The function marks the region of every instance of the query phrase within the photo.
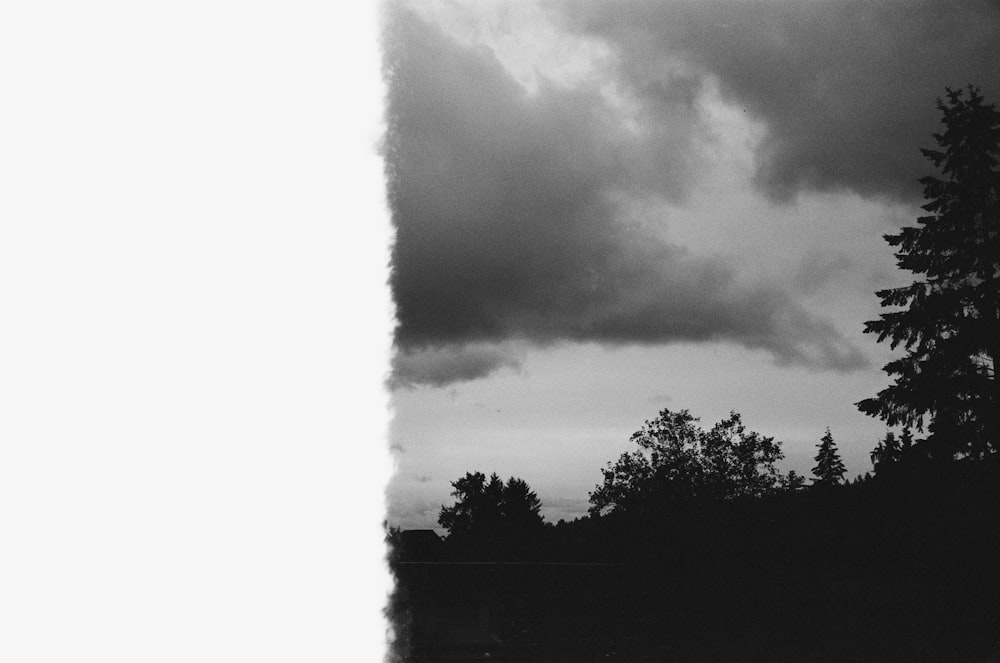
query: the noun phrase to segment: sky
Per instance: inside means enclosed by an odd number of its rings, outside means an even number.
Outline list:
[[[390,284],[397,320],[392,368],[390,441],[396,472],[387,489],[387,521],[403,528],[433,527],[456,479],[471,471],[521,477],[539,494],[547,521],[583,516],[602,467],[629,449],[629,436],[663,409],[689,409],[707,427],[737,410],[749,428],[783,442],[782,468],[809,475],[820,438],[829,426],[851,477],[870,470],[869,453],[886,428],[853,406],[889,384],[881,367],[895,355],[861,329],[880,312],[875,290],[907,283],[883,238],[921,215],[920,177],[935,173],[918,148],[932,147],[940,116],[935,104],[948,87],[979,86],[989,101],[1000,99],[1000,4],[993,2],[794,2],[716,1],[536,2],[440,0],[385,5],[382,40],[388,130],[383,147],[394,232]]]

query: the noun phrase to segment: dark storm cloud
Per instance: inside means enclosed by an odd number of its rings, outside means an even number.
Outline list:
[[[536,94],[529,94],[511,78],[488,49],[465,48],[398,7],[387,25],[390,131],[386,141],[391,203],[397,232],[391,280],[399,321],[394,375],[397,385],[442,384],[479,377],[519,361],[507,351],[488,347],[506,341],[544,344],[567,340],[610,344],[724,340],[769,351],[780,361],[834,369],[851,369],[865,364],[863,357],[828,324],[809,315],[779,289],[739,283],[733,270],[718,260],[700,257],[656,238],[644,221],[629,217],[626,202],[655,198],[681,201],[699,169],[692,144],[699,122],[690,86],[676,85],[625,121],[591,83],[568,89],[543,80]]]
[[[1000,92],[1000,3],[973,0],[955,3],[926,0],[811,2],[781,2],[698,0],[609,2],[572,0],[561,5],[569,25],[607,40],[620,56],[621,72],[635,91],[655,99],[659,91],[658,72],[666,62],[683,63],[691,81],[710,75],[717,79],[723,96],[766,123],[768,134],[758,150],[757,184],[774,200],[789,200],[802,190],[850,190],[865,196],[914,201],[922,192],[916,180],[927,173],[930,165],[917,150],[932,143],[930,133],[939,129],[935,99],[943,95],[945,87],[979,86],[994,101]]]

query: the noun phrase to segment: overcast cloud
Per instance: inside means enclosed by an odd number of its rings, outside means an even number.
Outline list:
[[[680,341],[726,341],[770,352],[778,362],[845,371],[866,365],[865,357],[829,323],[806,310],[774,283],[748,281],[719,256],[695,254],[662,238],[657,219],[642,215],[642,201],[665,201],[681,206],[704,168],[698,142],[708,140],[698,102],[704,74],[715,64],[693,39],[657,39],[619,44],[618,80],[596,76],[570,87],[543,79],[530,95],[486,48],[464,46],[398,6],[388,24],[386,44],[390,86],[388,105],[391,130],[385,146],[390,170],[390,196],[397,232],[393,256],[392,286],[398,310],[396,385],[443,384],[479,377],[518,363],[516,344],[544,345],[563,341],[658,344]],[[797,186],[848,186],[849,176],[822,154],[822,137],[804,138],[806,118],[780,138],[769,133],[758,181],[773,195],[785,196]],[[614,40],[670,17],[639,5],[606,15],[603,3],[573,18],[575,27]],[[733,73],[734,83],[722,78],[724,92],[731,95],[754,85]],[[751,109],[766,120],[778,117],[765,96]],[[862,178],[869,193],[899,193],[894,183],[879,187]],[[680,20],[694,21],[694,9],[677,3]],[[788,164],[828,164],[800,171]],[[662,56],[663,67],[648,66]],[[701,19],[718,18],[709,11]]]
[[[922,192],[916,180],[927,173],[927,163],[916,148],[930,146],[930,133],[938,129],[939,113],[929,101],[942,96],[945,87],[981,86],[988,99],[996,99],[1000,90],[1000,2],[980,0],[949,3],[932,0],[797,2],[710,0],[558,2],[567,27],[607,40],[619,58],[619,73],[630,88],[654,105],[663,92],[663,69],[680,70],[694,87],[708,75],[716,80],[724,97],[764,122],[768,134],[758,147],[757,185],[774,200],[789,201],[800,192],[849,190],[862,195],[909,201],[919,199]]]

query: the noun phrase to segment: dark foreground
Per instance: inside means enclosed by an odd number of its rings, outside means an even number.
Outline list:
[[[449,541],[396,546],[392,557],[397,589],[389,611],[398,636],[391,656],[399,661],[712,661],[1000,661],[1000,474],[995,463],[956,466],[935,474],[882,479],[859,485],[781,495],[755,502],[688,506],[627,518],[588,518],[551,527],[519,539],[457,543]]]

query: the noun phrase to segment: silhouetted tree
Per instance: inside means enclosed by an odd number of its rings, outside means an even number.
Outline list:
[[[879,441],[873,450],[870,455],[874,470],[877,475],[888,467],[894,465],[899,462],[902,452],[900,443],[893,432],[889,430],[884,439]]]
[[[449,537],[461,538],[493,538],[530,531],[539,527],[544,523],[540,513],[541,503],[537,496],[522,479],[511,477],[506,484],[494,473],[488,480],[482,472],[469,473],[451,484],[454,489],[451,494],[457,501],[452,507],[441,507],[438,523],[449,532]]]
[[[817,464],[811,471],[816,478],[813,483],[817,485],[838,485],[843,483],[843,479],[846,469],[840,457],[829,428],[828,427],[820,442],[817,455],[814,459]]]
[[[793,491],[798,490],[805,486],[806,478],[803,476],[798,474],[795,470],[791,470],[786,476],[780,477],[779,481],[781,489]]]
[[[942,177],[923,177],[926,215],[917,219],[918,226],[902,228],[898,235],[885,235],[886,242],[897,248],[897,265],[922,277],[908,286],[878,291],[882,306],[903,309],[881,314],[880,319],[866,323],[865,332],[878,334],[878,343],[888,339],[892,348],[903,345],[907,355],[886,365],[884,369],[896,381],[873,397],[856,403],[862,412],[885,420],[889,426],[906,425],[922,430],[926,422],[929,435],[920,445],[931,457],[949,459],[959,455],[978,457],[1000,448],[1000,396],[996,374],[1000,353],[1000,147],[1000,113],[970,85],[968,93],[947,89],[947,101],[938,101],[946,130],[934,136],[940,150],[920,150],[941,171]]]
[[[902,455],[906,455],[909,449],[914,445],[914,441],[910,427],[904,427],[901,433],[900,442],[900,450]]]
[[[475,530],[495,528],[499,523],[503,490],[503,483],[495,473],[488,481],[482,472],[469,473],[452,483],[453,489],[451,495],[456,498],[456,503],[451,507],[442,506],[438,521],[440,525],[448,531],[450,535],[460,535],[470,533]]]
[[[904,427],[898,439],[892,431],[888,431],[884,439],[879,441],[870,455],[874,470],[877,475],[880,471],[884,474],[888,468],[898,466],[906,459],[914,459],[910,452],[915,443],[910,427]]]
[[[739,414],[734,412],[709,430],[702,430],[688,410],[672,411],[664,409],[656,419],[645,422],[644,427],[630,437],[639,449],[622,455],[616,463],[602,470],[604,481],[590,493],[590,514],[647,509],[667,503],[685,502],[694,499],[729,499],[737,497],[757,497],[778,489],[783,479],[774,464],[783,457],[780,447],[773,439],[745,429]]]
[[[510,527],[526,530],[542,524],[543,519],[540,514],[541,502],[525,481],[519,478],[510,477],[504,488],[501,508],[502,516]]]

